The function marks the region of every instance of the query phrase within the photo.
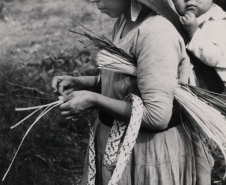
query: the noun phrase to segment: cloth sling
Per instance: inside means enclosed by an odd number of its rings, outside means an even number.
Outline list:
[[[132,109],[130,121],[128,125],[123,123],[116,120],[114,121],[107,144],[106,149],[104,156],[104,164],[108,170],[114,171],[110,181],[107,185],[114,185],[119,184],[125,167],[129,159],[132,150],[135,144],[138,135],[142,120],[143,114],[143,103],[141,99],[137,96],[130,93],[125,99],[125,101],[132,101]],[[88,181],[87,185],[96,185],[96,171],[95,156],[94,133],[90,121],[88,121],[89,129],[90,129],[89,136],[90,137],[89,142],[89,164]],[[122,144],[119,151],[119,146],[123,134],[125,134]]]
[[[204,88],[217,93],[221,93],[224,91],[225,87],[223,82],[219,76],[214,68],[210,66],[208,66],[202,62],[190,52],[188,50],[188,54],[192,63],[193,64],[195,73],[200,87]],[[161,15],[166,18],[174,25],[177,30],[181,35],[185,42],[186,43],[189,41],[187,36],[183,28],[180,23],[178,14],[172,9],[166,1],[167,0],[137,0],[148,7],[154,11],[158,14]]]

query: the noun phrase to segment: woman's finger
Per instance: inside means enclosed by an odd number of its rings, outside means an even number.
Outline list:
[[[72,116],[69,116],[64,118],[67,120],[71,120],[72,118]]]
[[[64,91],[64,95],[68,95],[72,93],[74,91],[72,87],[71,89],[68,89]]]
[[[62,80],[63,79],[62,76],[54,76],[52,80],[51,87],[52,85],[52,88],[56,94],[58,91],[58,85]]]
[[[62,81],[62,82],[58,84],[58,92],[63,95],[65,95],[64,92],[67,86],[68,86],[68,82],[66,81]]]
[[[59,107],[61,111],[64,111],[72,109],[71,108],[70,104],[68,103],[70,102],[66,102],[62,104],[59,106]]]
[[[67,120],[72,120],[74,122],[78,120],[80,118],[78,118],[74,116],[69,116],[64,118]]]
[[[80,118],[71,118],[72,121],[75,122]]]
[[[72,92],[74,93],[71,93],[63,97],[63,102],[67,102],[74,98],[75,97],[75,93],[77,92]]]
[[[61,111],[61,115],[65,117],[71,116],[71,111]]]
[[[70,116],[70,119],[74,122],[78,120],[79,118],[76,116]]]

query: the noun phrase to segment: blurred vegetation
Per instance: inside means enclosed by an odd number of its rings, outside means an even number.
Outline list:
[[[79,184],[83,169],[84,159],[88,141],[88,129],[86,121],[82,118],[76,122],[67,121],[61,117],[57,107],[45,116],[35,125],[26,138],[5,181],[1,184],[13,185],[52,184],[57,184],[62,185],[67,184]],[[9,62],[0,62],[0,124],[1,122],[0,129],[0,176],[2,177],[8,167],[23,136],[32,122],[36,118],[38,114],[19,126],[10,131],[10,127],[28,115],[30,111],[20,112],[15,112],[15,107],[26,107],[40,105],[52,102],[57,100],[57,96],[52,93],[50,86],[46,82],[51,77],[46,72],[40,71],[34,72],[34,70],[26,66]],[[87,117],[93,122],[96,114],[95,111]],[[50,94],[53,98],[44,96],[43,94],[38,92],[44,92]],[[32,90],[28,90],[23,87],[33,88]]]
[[[65,1],[55,0],[5,0],[4,4],[2,17],[0,17],[0,34],[2,39],[0,39],[0,167],[0,178],[1,180],[8,167],[27,129],[38,114],[34,115],[21,125],[11,130],[10,127],[28,115],[31,111],[19,112],[14,111],[16,107],[25,107],[41,105],[57,100],[57,96],[53,94],[50,86],[51,78],[58,73],[75,76],[84,75],[95,75],[99,72],[93,59],[96,53],[97,49],[88,43],[86,38],[70,33],[67,29],[72,29],[78,31],[82,30],[71,22],[71,17],[81,23],[99,33],[103,33],[108,37],[110,37],[112,22],[115,20],[109,20],[106,16],[102,16],[96,9],[93,4],[83,0],[69,0]],[[85,155],[88,142],[88,128],[86,120],[82,118],[74,123],[70,120],[66,121],[60,114],[60,110],[56,107],[42,118],[33,128],[26,137],[10,170],[4,182],[0,182],[1,185],[76,185],[80,184],[82,176]],[[93,122],[97,113],[94,111],[86,116]],[[38,92],[46,92],[54,98],[47,97]],[[33,90],[29,90],[23,87],[28,87]]]

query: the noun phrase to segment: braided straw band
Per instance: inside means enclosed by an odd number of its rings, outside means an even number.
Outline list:
[[[130,93],[125,99],[127,101],[132,101],[132,110],[130,122],[128,126],[121,122],[115,120],[113,124],[107,144],[105,153],[104,158],[104,165],[109,169],[114,171],[111,179],[108,185],[114,185],[119,184],[121,178],[125,167],[130,156],[132,150],[135,144],[136,139],[139,132],[143,114],[143,103],[141,99],[137,96]],[[88,121],[90,130],[89,154],[89,168],[88,181],[88,185],[95,185],[96,168],[95,161],[94,135],[91,126]],[[118,150],[122,135],[124,134],[126,129],[125,138],[124,139],[118,155]],[[127,126],[127,131],[126,128]]]

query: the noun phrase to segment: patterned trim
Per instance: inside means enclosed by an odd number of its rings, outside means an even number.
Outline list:
[[[136,141],[140,128],[142,120],[143,112],[143,103],[141,99],[137,96],[130,93],[125,99],[127,101],[132,101],[132,110],[130,122],[128,125],[125,124],[116,120],[114,121],[107,144],[106,149],[104,156],[104,164],[108,169],[113,171],[113,174],[110,181],[109,180],[109,185],[114,185],[119,184],[124,170]],[[88,185],[95,185],[96,169],[95,159],[94,136],[91,124],[92,123],[88,122],[90,130],[89,153],[89,164]],[[125,132],[125,137],[123,141],[119,152],[118,152],[121,139]]]

